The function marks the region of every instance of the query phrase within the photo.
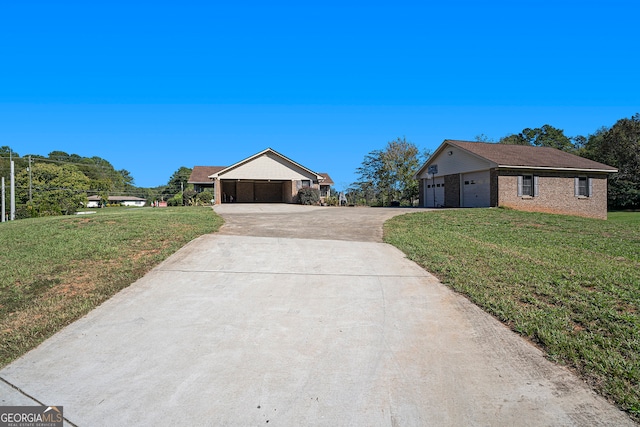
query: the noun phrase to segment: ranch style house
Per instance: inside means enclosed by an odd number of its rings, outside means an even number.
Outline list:
[[[330,187],[334,184],[329,175],[325,173],[317,173],[288,158],[272,149],[268,148],[256,154],[229,166],[194,166],[188,182],[194,185],[195,192],[210,191],[214,194],[214,204],[237,202],[235,203],[294,203],[299,190],[304,187],[316,188],[320,191],[321,203],[330,195]]]
[[[507,207],[520,210],[572,215],[607,219],[607,180],[609,174],[618,171],[613,167],[553,148],[450,140],[445,140],[418,171],[414,177],[419,180],[419,198],[421,207]]]

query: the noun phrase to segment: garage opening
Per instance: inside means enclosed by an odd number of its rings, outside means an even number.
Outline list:
[[[283,203],[286,201],[285,196],[285,181],[266,181],[244,180],[222,180],[222,203]]]

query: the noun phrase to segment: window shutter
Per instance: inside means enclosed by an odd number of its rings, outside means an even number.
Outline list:
[[[518,176],[517,179],[517,194],[519,197],[523,195],[523,176]]]
[[[587,196],[590,197],[592,197],[593,193],[593,188],[592,190],[593,185],[592,178],[588,178],[588,192]]]
[[[534,193],[534,197],[535,197],[539,196],[539,192],[538,179],[539,177],[534,175],[533,177]]]
[[[579,196],[579,179],[580,178],[576,177],[574,179],[574,196],[577,197]]]

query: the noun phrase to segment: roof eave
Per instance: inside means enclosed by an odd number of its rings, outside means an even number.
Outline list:
[[[276,151],[271,148],[268,148],[264,150],[240,161],[224,169],[219,171],[214,174],[207,176],[211,179],[218,179],[222,173],[223,174],[228,171],[238,167],[251,161],[269,152],[274,154],[307,172],[315,176],[317,181],[323,180],[323,177],[317,173],[307,168],[287,157]]]
[[[619,171],[616,169],[602,169],[582,168],[560,167],[551,167],[533,166],[511,165],[498,165],[497,168],[508,169],[522,169],[545,170],[568,171],[590,172],[603,173],[616,173]]]

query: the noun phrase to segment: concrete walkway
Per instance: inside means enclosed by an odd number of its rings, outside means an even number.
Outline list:
[[[226,205],[215,208],[227,221],[220,233],[198,238],[127,289],[1,371],[0,405],[48,404],[64,406],[65,419],[78,426],[220,425],[433,426],[491,425],[495,426],[634,425],[628,417],[594,393],[570,372],[547,361],[542,353],[407,259],[398,250],[380,242],[383,220],[404,211],[392,209],[322,208],[281,205]]]

